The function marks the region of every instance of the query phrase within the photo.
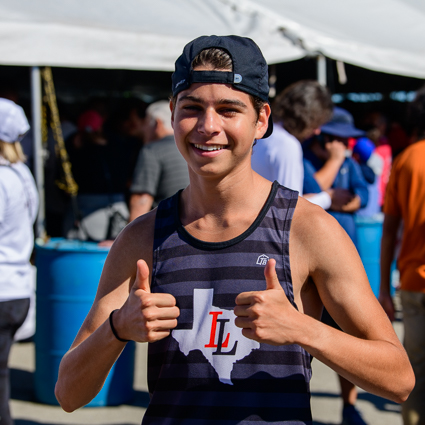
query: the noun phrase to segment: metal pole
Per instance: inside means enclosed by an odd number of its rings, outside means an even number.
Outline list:
[[[317,79],[320,84],[324,86],[328,85],[327,84],[327,76],[326,61],[326,57],[322,55],[318,55],[317,58]]]
[[[35,66],[31,68],[31,92],[32,120],[32,131],[34,147],[34,173],[39,195],[39,210],[35,229],[37,238],[44,238],[46,233],[45,230],[45,207],[44,184],[44,164],[41,129],[41,109],[42,101],[40,68]]]

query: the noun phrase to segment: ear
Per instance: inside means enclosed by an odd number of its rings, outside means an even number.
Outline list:
[[[154,118],[153,121],[155,130],[160,130],[162,129],[164,125],[162,119],[158,118]]]
[[[267,131],[269,119],[271,113],[271,109],[269,103],[265,103],[261,109],[259,115],[258,120],[256,124],[257,129],[256,130],[256,134],[255,139],[261,139]]]

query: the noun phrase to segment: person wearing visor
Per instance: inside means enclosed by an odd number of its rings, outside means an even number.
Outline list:
[[[142,424],[312,424],[310,401],[311,356],[316,357],[367,390],[396,401],[405,400],[413,385],[413,375],[406,355],[387,317],[372,292],[356,250],[334,219],[322,209],[299,197],[297,192],[265,179],[251,169],[251,157],[254,141],[271,134],[267,63],[257,45],[250,39],[237,36],[202,36],[187,44],[176,62],[172,82],[173,96],[170,103],[176,145],[188,165],[190,183],[186,188],[159,203],[158,207],[132,221],[116,239],[107,257],[94,303],[71,348],[61,361],[55,394],[63,408],[72,411],[88,403],[99,391],[110,369],[129,340],[148,343],[148,378],[150,401]],[[331,328],[319,321],[323,303],[333,313],[347,334]]]
[[[30,306],[30,298],[33,291],[32,274],[30,259],[34,244],[34,237],[33,226],[38,210],[38,193],[34,180],[28,167],[24,164],[25,158],[20,142],[30,127],[23,109],[11,100],[0,98],[0,425],[10,425],[14,423],[9,410],[10,387],[9,378],[8,359],[10,351],[16,332],[24,322]]]

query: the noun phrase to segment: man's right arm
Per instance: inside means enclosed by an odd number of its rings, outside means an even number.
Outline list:
[[[93,399],[100,390],[112,366],[119,356],[126,343],[119,340],[114,336],[109,321],[109,315],[114,309],[113,322],[116,333],[121,339],[139,342],[152,342],[166,337],[176,325],[179,313],[174,297],[169,294],[150,293],[150,270],[152,266],[153,229],[155,213],[153,212],[129,224],[117,238],[106,260],[93,305],[69,350],[62,359],[59,369],[59,375],[55,390],[56,397],[64,410],[70,412],[85,405]]]
[[[316,171],[314,175],[315,178],[322,190],[326,190],[330,188],[334,182],[339,170],[343,163],[345,159],[345,148],[344,144],[340,142],[335,140],[326,144],[326,149],[329,153],[329,159],[324,163],[323,167]]]
[[[129,204],[130,208],[130,213],[129,222],[133,221],[137,217],[146,213],[151,210],[160,180],[162,167],[161,162],[156,154],[155,144],[148,145],[141,149],[133,175],[133,180],[130,189],[131,196]]]
[[[154,197],[148,193],[133,193],[130,198],[130,211],[129,222],[132,222],[136,218],[150,211],[153,205]]]

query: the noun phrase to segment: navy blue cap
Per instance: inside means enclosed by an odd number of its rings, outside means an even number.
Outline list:
[[[214,83],[231,84],[235,88],[251,95],[258,97],[268,103],[269,86],[268,81],[268,66],[261,51],[254,41],[249,38],[231,35],[229,36],[213,36],[201,36],[192,41],[185,46],[182,54],[175,63],[175,71],[172,76],[172,90],[173,96],[188,88],[194,83]],[[211,48],[217,48],[226,51],[232,59],[233,67],[232,71],[194,71],[192,68],[192,63],[196,56],[202,51]],[[270,136],[273,130],[273,124],[270,116],[268,128],[263,138]]]
[[[330,121],[324,124],[321,128],[321,132],[327,134],[339,137],[347,138],[364,136],[365,132],[359,129],[354,126],[354,120],[351,114],[346,110],[342,108],[338,107],[334,107],[333,115]]]

